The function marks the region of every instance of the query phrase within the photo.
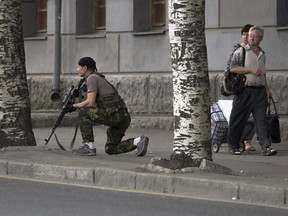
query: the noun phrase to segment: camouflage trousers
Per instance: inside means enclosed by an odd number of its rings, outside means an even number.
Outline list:
[[[129,126],[131,121],[131,117],[126,108],[121,108],[116,110],[112,110],[101,108],[82,108],[79,112],[78,117],[78,121],[83,141],[84,142],[94,142],[93,125],[95,123],[108,126],[107,135],[107,140],[105,146],[105,152],[110,155],[113,154],[119,154],[129,152],[134,150],[137,148],[133,144],[134,137],[127,140],[122,141],[122,139],[125,134],[125,132]]]

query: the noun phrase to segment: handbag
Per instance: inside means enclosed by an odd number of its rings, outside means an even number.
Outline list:
[[[221,94],[225,96],[228,96],[240,94],[242,92],[245,85],[246,80],[246,76],[244,74],[240,74],[232,73],[229,68],[224,71],[224,77],[220,87]],[[245,49],[246,48],[242,47],[243,52],[243,60],[242,65],[244,68],[245,64]]]
[[[268,126],[272,143],[280,143],[281,141],[280,125],[279,120],[279,116],[276,109],[275,103],[272,97],[270,96],[268,100],[269,100],[268,108],[267,117]],[[274,110],[273,115],[271,111],[271,106],[273,106]],[[272,105],[271,103],[272,101]]]

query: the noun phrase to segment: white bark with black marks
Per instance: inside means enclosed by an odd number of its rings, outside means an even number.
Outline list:
[[[174,104],[174,145],[172,159],[176,157],[178,161],[182,161],[180,166],[190,166],[198,165],[202,159],[212,160],[211,143],[210,101],[210,91],[205,33],[205,0],[168,0],[169,16],[169,31],[173,80]]]
[[[35,146],[36,143],[32,129],[31,115],[31,111],[29,97],[29,93],[26,74],[25,61],[24,45],[22,29],[21,0],[0,0],[0,87],[0,135],[1,139],[0,142],[0,148],[10,146]]]

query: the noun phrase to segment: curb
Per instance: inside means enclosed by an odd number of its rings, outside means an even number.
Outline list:
[[[286,198],[288,194],[288,188],[280,187],[261,186],[254,184],[249,184],[230,181],[225,181],[186,177],[185,175],[145,173],[132,171],[118,170],[107,168],[95,167],[97,168],[72,167],[53,165],[35,164],[12,161],[0,160],[0,175],[8,177],[19,177],[38,180],[44,180],[72,184],[89,185],[98,187],[129,190],[133,191],[154,193],[186,197],[189,198],[196,198],[244,203],[249,203],[279,207],[288,207]]]
[[[172,131],[174,126],[173,125],[173,117],[171,116],[161,116],[157,117],[155,116],[151,116],[143,115],[145,116],[137,115],[132,115],[132,117],[130,127],[132,128],[155,129],[165,130]],[[44,110],[42,111],[32,111],[31,114],[32,127],[35,128],[43,128],[45,127],[52,128],[59,116],[61,111],[54,110],[48,111],[49,110]],[[72,113],[68,113],[63,119],[61,123],[61,126],[75,126],[77,121],[77,114],[78,113],[74,112]]]

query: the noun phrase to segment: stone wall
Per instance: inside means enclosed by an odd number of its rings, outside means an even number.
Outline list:
[[[132,116],[132,120],[131,127],[135,128],[156,129],[173,130],[173,98],[172,75],[162,74],[153,75],[106,75],[106,77],[116,88],[126,103]],[[61,101],[57,103],[53,103],[50,99],[52,93],[53,79],[50,77],[31,77],[27,79],[29,84],[32,112],[32,122],[34,127],[52,127],[57,118],[60,113],[61,107]],[[286,133],[288,126],[288,122],[287,118],[288,114],[287,103],[288,77],[286,72],[270,72],[267,77],[280,117],[280,121],[283,141],[288,141],[288,133]],[[211,100],[216,101],[219,99],[233,99],[221,96],[219,89],[219,82],[223,73],[210,73],[211,95]],[[78,85],[79,77],[66,77],[61,79],[61,98],[64,98],[64,93],[68,91],[71,85]],[[64,126],[75,124],[76,113],[66,115],[61,125]]]

